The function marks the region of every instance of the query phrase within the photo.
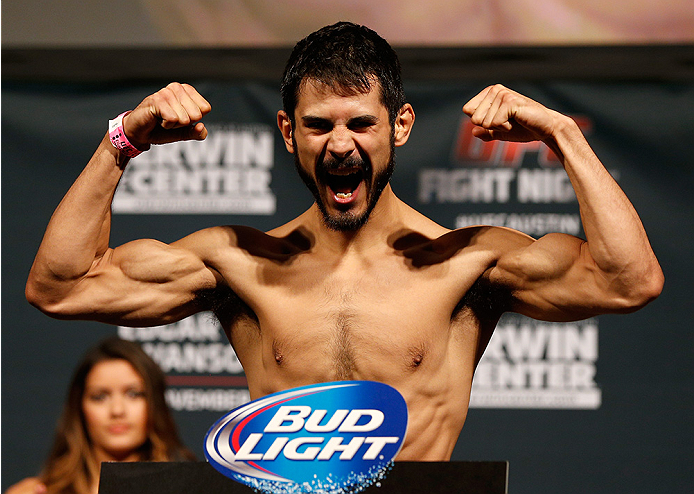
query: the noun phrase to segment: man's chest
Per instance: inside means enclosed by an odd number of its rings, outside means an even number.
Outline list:
[[[479,275],[471,274],[468,279],[451,276],[450,267],[441,265],[426,269],[411,269],[403,263],[383,261],[366,266],[342,265],[323,266],[307,263],[286,269],[280,266],[268,266],[258,271],[259,283],[245,294],[252,317],[230,328],[231,339],[241,359],[251,365],[260,360],[266,370],[275,370],[285,375],[302,375],[309,379],[373,379],[389,382],[395,377],[439,365],[450,351],[466,351],[471,345],[466,339],[466,332],[475,334],[476,325],[471,320],[464,324],[452,317],[461,297]]]
[[[468,284],[451,276],[449,266],[442,265],[421,269],[411,269],[402,260],[385,257],[381,259],[362,262],[322,262],[310,259],[287,268],[273,266],[265,270],[250,297],[250,304],[261,324],[277,329],[297,325],[320,328],[322,333],[339,332],[356,332],[370,338],[372,332],[383,333],[385,329],[399,328],[400,332],[407,333],[410,327],[419,325],[415,321],[430,325],[447,325],[456,306],[467,290],[465,285],[474,283],[477,276],[471,275]]]

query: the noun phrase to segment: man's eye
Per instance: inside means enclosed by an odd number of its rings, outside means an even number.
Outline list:
[[[325,122],[310,122],[305,125],[310,129],[315,130],[321,130],[325,131],[330,130],[331,126],[329,123]]]
[[[357,131],[360,130],[364,130],[374,125],[370,122],[357,122],[349,125],[349,129]]]
[[[351,130],[357,131],[361,130],[365,130],[375,125],[377,123],[373,119],[369,118],[362,119],[356,119],[350,122],[348,126]]]

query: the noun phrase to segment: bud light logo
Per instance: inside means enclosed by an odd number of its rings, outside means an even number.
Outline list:
[[[211,427],[205,438],[205,456],[215,469],[227,476],[260,491],[276,493],[307,493],[338,494],[358,492],[383,478],[403,444],[408,421],[406,404],[402,396],[393,388],[382,383],[367,381],[345,381],[319,384],[297,388],[269,395],[232,410]]]

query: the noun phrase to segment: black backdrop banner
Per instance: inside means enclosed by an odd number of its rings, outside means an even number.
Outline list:
[[[508,83],[512,88],[577,119],[593,148],[636,206],[666,274],[663,296],[637,313],[562,324],[539,322],[510,313],[503,318],[477,371],[467,422],[454,452],[453,460],[509,460],[511,492],[614,493],[688,492],[692,485],[694,385],[690,286],[694,274],[693,167],[694,85],[685,83],[617,82],[607,83]],[[97,323],[52,320],[28,305],[23,294],[27,273],[50,215],[105,133],[106,122],[160,87],[145,84],[4,84],[2,113],[2,488],[38,472],[46,455],[74,365],[89,346],[109,333],[140,342],[169,375],[168,399],[187,445],[201,457],[204,433],[223,413],[249,400],[243,369],[211,315],[200,314],[171,325],[151,328],[114,327]],[[131,161],[114,200],[113,245],[145,237],[171,242],[198,229],[219,224],[246,224],[265,231],[289,220],[309,207],[312,199],[295,172],[274,123],[281,104],[276,84],[201,81],[194,84],[214,106],[206,121],[211,131],[207,141],[159,146]],[[554,231],[583,235],[576,199],[563,169],[543,144],[484,143],[473,139],[461,106],[483,87],[477,83],[410,82],[405,89],[418,117],[409,143],[398,150],[393,189],[406,202],[448,228],[484,223],[513,227],[536,237]]]

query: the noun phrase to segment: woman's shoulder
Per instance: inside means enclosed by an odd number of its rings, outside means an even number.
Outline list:
[[[46,488],[39,477],[30,477],[24,479],[17,483],[12,486],[5,491],[5,494],[42,494],[46,492]]]

